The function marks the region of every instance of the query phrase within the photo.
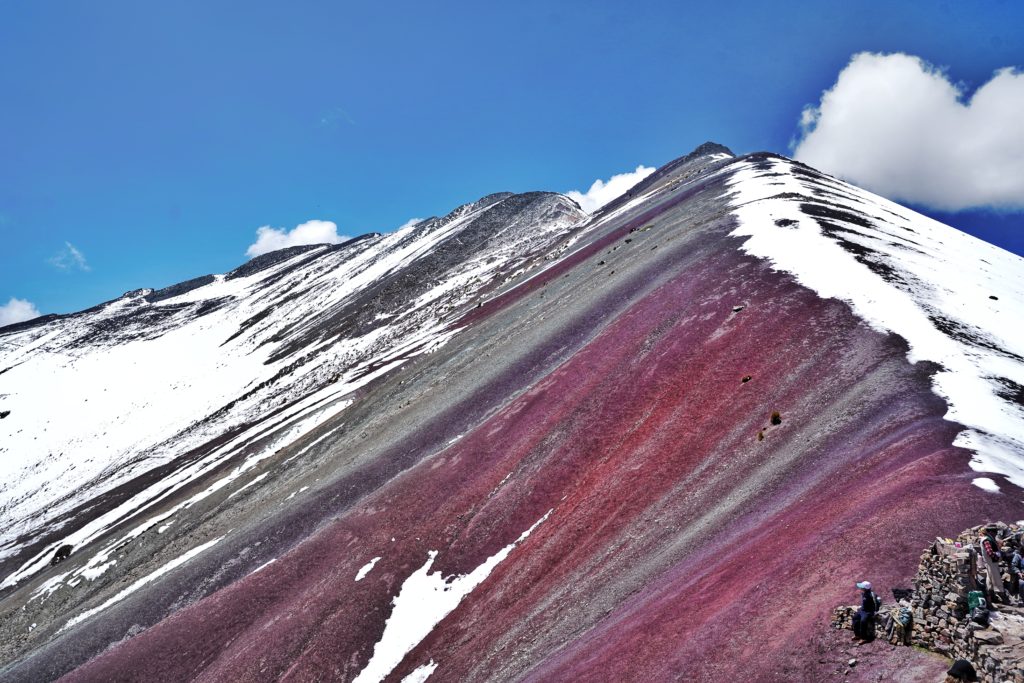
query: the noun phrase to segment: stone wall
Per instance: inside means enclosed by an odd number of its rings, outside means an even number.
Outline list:
[[[990,605],[990,625],[986,628],[969,619],[968,596],[970,591],[979,589],[976,579],[979,564],[977,543],[982,527],[966,530],[956,539],[938,539],[922,554],[909,605],[913,614],[910,643],[945,655],[953,659],[966,659],[974,665],[983,683],[1024,683],[1024,608],[1005,605]],[[886,628],[898,607],[881,595],[884,603],[876,622],[876,636],[896,644],[902,641],[899,633]],[[834,610],[832,624],[834,628],[851,628],[856,607],[842,606]],[[1002,525],[1007,534],[1021,531],[1018,527]]]
[[[960,548],[937,541],[921,557],[911,602],[914,620],[912,635],[913,643],[956,658],[961,656],[957,650],[960,642],[968,633],[968,592],[977,588],[974,578],[977,559],[975,551],[968,545]]]

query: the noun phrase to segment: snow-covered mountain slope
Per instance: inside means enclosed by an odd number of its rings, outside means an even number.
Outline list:
[[[224,276],[206,277],[157,292],[141,291],[75,316],[0,330],[0,398],[5,518],[0,605],[0,681],[230,681],[299,680],[424,681],[818,680],[832,674],[806,643],[833,606],[849,600],[854,581],[869,577],[883,594],[906,583],[926,542],[989,519],[1024,519],[1021,385],[1023,260],[780,156],[736,156],[712,143],[666,165],[591,217],[557,194],[495,195],[399,233],[270,254]],[[50,567],[55,552],[68,545],[68,559]]]
[[[872,194],[788,159],[764,155],[738,163],[729,180],[740,225],[732,234],[746,239],[742,249],[770,262],[822,296],[848,301],[857,315],[882,331],[897,333],[910,344],[910,362],[931,361],[942,366],[933,379],[935,391],[949,403],[948,419],[966,426],[955,442],[977,454],[971,466],[979,471],[1005,475],[1019,487],[1024,487],[1024,261],[1018,256]],[[975,482],[982,487],[996,487],[991,478],[979,477]]]
[[[245,445],[272,432],[288,431],[239,463],[224,484],[344,408],[352,392],[407,359],[441,345],[458,330],[448,325],[452,312],[526,270],[565,241],[572,227],[586,216],[572,202],[557,194],[493,195],[461,207],[442,219],[431,219],[389,235],[367,235],[337,246],[298,247],[259,257],[228,274],[203,277],[161,290],[137,290],[81,314],[0,330],[0,409],[10,413],[0,424],[0,513],[7,522],[0,531],[0,561],[47,533],[53,537],[34,557],[0,579],[5,588],[48,565],[56,546],[85,544],[130,515],[161,501],[237,454]],[[69,513],[103,493],[169,462],[173,470],[85,526],[62,534]]]

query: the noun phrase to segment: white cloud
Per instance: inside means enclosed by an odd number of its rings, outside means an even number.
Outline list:
[[[83,253],[72,244],[66,241],[65,246],[59,253],[49,259],[48,262],[58,269],[67,271],[72,270],[79,270],[87,272],[91,270]]]
[[[253,257],[273,251],[294,246],[316,244],[338,244],[351,238],[337,233],[337,226],[333,221],[311,220],[300,224],[291,230],[274,228],[269,226],[262,226],[257,229],[257,240],[249,246],[246,252],[247,256]]]
[[[11,297],[7,304],[0,306],[0,327],[17,323],[32,319],[39,316],[40,312],[33,303],[26,300]]]
[[[911,55],[858,53],[842,71],[832,88],[824,92],[818,105],[806,107],[800,119],[801,135],[795,146],[794,158],[891,198],[918,203],[940,209],[955,210],[982,206],[1024,210],[1024,74],[1009,68],[999,70],[968,98],[964,86],[952,83],[946,73]]]
[[[623,194],[656,170],[655,168],[647,167],[640,165],[633,172],[618,174],[605,181],[599,179],[594,182],[586,193],[574,190],[565,194],[579,204],[585,212],[592,213]]]
[[[412,227],[426,220],[422,218],[412,218],[407,221],[397,228],[396,228],[394,232],[398,232]]]

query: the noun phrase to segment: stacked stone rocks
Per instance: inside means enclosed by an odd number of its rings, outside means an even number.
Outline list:
[[[832,628],[839,629],[845,629],[852,630],[852,618],[858,608],[854,606],[839,606],[834,609],[831,624]]]
[[[1002,618],[999,622],[993,621],[992,628],[985,629],[974,624],[968,625],[964,638],[955,638],[954,643],[959,653],[956,657],[966,659],[973,663],[978,672],[980,680],[986,683],[1024,683],[1024,611],[1020,608],[1002,606],[996,611]]]
[[[1024,609],[1001,605],[991,605],[989,628],[969,620],[968,592],[979,589],[976,580],[979,565],[977,542],[984,527],[975,527],[964,532],[954,541],[939,539],[922,555],[911,601],[915,620],[911,642],[954,658],[962,658],[972,662],[985,683],[1024,683]],[[1001,537],[1021,531],[1014,526],[999,525]]]
[[[911,602],[914,619],[912,638],[913,643],[944,654],[960,657],[954,642],[964,638],[967,632],[968,592],[977,588],[974,580],[977,555],[969,542],[959,541],[960,547],[951,543],[936,541],[921,557]]]
[[[983,683],[1024,683],[1024,608],[999,605],[990,605],[990,627],[984,627],[970,620],[968,605],[969,592],[977,589],[978,550],[976,543],[984,527],[977,527],[966,531],[956,539],[938,539],[922,554],[910,601],[913,613],[911,643],[956,659],[961,658],[973,663]],[[852,629],[852,616],[858,609],[849,605],[834,609],[832,623],[834,628]],[[881,639],[885,637],[884,623],[888,610],[884,604],[876,622],[876,632]],[[1001,525],[1005,535],[1021,531],[1015,526]]]

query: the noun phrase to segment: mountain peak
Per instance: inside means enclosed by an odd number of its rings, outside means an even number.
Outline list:
[[[735,155],[728,147],[712,141],[706,141],[687,154],[672,160],[657,168],[657,170],[640,181],[624,194],[601,207],[597,213],[608,214],[621,208],[636,197],[658,185],[680,177],[692,177],[696,174],[702,173],[713,164],[723,162],[725,158],[734,159]]]
[[[736,156],[728,147],[713,141],[706,141],[682,158],[687,160],[717,154],[726,154],[730,156]]]

